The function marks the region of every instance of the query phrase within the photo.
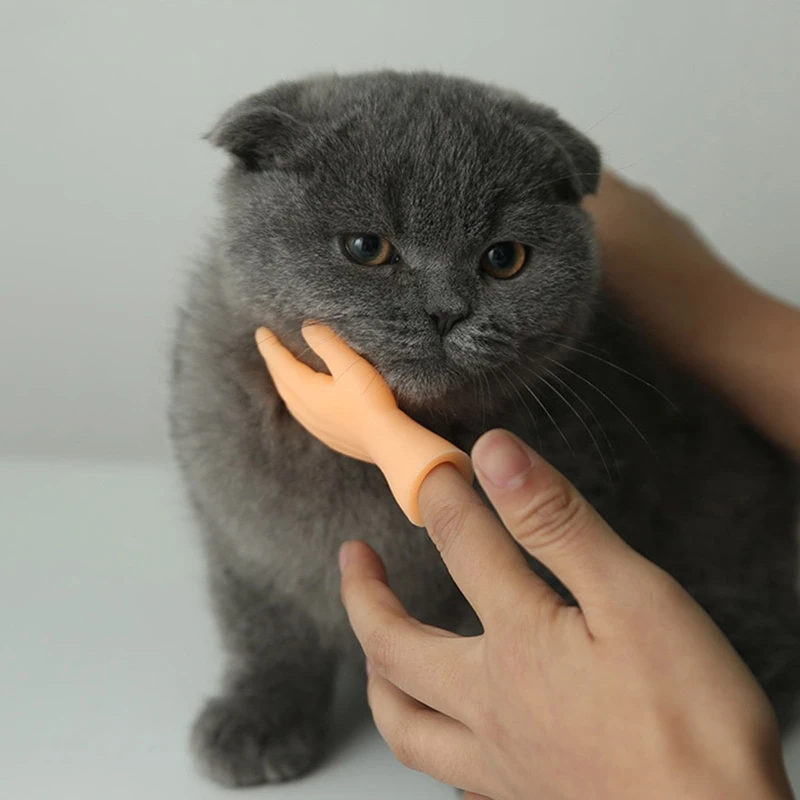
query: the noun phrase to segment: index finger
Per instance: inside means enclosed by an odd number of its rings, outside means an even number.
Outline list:
[[[516,543],[502,524],[455,468],[448,464],[442,464],[434,469],[425,480],[419,492],[419,508],[429,535],[438,548],[451,576],[483,623],[493,616],[507,616],[509,607],[515,607],[521,595],[539,589],[543,599],[551,598],[560,603],[560,599],[530,568]]]

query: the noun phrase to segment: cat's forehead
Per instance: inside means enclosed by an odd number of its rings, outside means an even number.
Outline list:
[[[424,93],[409,91],[383,95],[355,105],[339,131],[362,149],[364,154],[381,162],[392,164],[399,160],[408,161],[433,168],[449,167],[451,172],[457,172],[466,166],[475,167],[499,161],[500,149],[497,144],[514,132],[514,125],[502,112],[500,107],[483,98],[455,95],[448,92]]]
[[[341,200],[368,206],[375,214],[383,213],[395,231],[427,241],[442,236],[478,238],[487,235],[501,206],[519,196],[525,185],[534,183],[537,175],[534,162],[521,157],[519,137],[512,124],[488,104],[461,98],[444,103],[441,94],[419,96],[412,92],[406,96],[396,94],[377,98],[363,109],[356,109],[331,142],[319,168],[337,179],[337,189],[348,195]]]

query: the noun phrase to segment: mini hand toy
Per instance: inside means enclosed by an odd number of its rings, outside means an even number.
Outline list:
[[[431,470],[442,463],[451,462],[470,483],[473,475],[469,456],[444,439],[418,424],[400,410],[389,387],[375,368],[350,348],[328,328],[318,325],[306,325],[302,333],[311,348],[325,363],[331,375],[316,372],[296,359],[267,328],[259,328],[256,341],[279,393],[291,413],[302,426],[329,447],[352,458],[376,464],[383,473],[398,504],[414,525],[422,525],[417,500],[419,488]]]

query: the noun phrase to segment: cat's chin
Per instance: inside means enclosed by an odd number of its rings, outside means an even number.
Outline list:
[[[387,380],[401,409],[406,413],[419,420],[436,418],[441,419],[461,418],[472,413],[477,401],[477,378],[471,375],[459,374],[453,370],[432,375],[423,373],[411,376],[405,375],[399,378],[393,375]],[[485,404],[488,398],[484,396],[481,402]]]
[[[391,389],[399,404],[404,407],[427,406],[443,401],[451,391],[466,382],[453,365],[440,358],[432,357],[428,359],[383,362],[379,359],[373,362]]]
[[[451,393],[445,390],[439,391],[434,391],[430,389],[424,390],[394,389],[393,392],[400,408],[407,413],[413,416],[424,413],[435,413],[447,411],[449,405],[449,398]]]

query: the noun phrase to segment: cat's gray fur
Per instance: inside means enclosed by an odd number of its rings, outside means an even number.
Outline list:
[[[195,723],[193,743],[209,774],[223,784],[241,785],[289,779],[309,769],[320,756],[336,663],[360,657],[338,599],[337,547],[346,539],[363,538],[384,557],[393,586],[413,615],[437,625],[463,626],[470,617],[425,532],[407,523],[374,467],[337,455],[308,436],[283,408],[254,345],[254,330],[266,323],[297,353],[304,351],[299,326],[309,318],[329,324],[382,371],[411,415],[468,450],[481,432],[498,425],[518,432],[569,477],[622,536],[677,577],[714,616],[758,676],[785,718],[800,686],[800,612],[797,598],[793,465],[716,398],[653,356],[602,291],[590,222],[578,201],[596,188],[601,159],[593,144],[550,111],[511,94],[462,80],[426,75],[377,74],[321,77],[280,85],[237,104],[208,136],[234,156],[220,188],[224,217],[207,256],[193,276],[180,318],[175,354],[171,422],[174,442],[207,553],[212,595],[229,664],[222,687]],[[403,258],[392,267],[356,267],[341,252],[341,235],[378,232],[391,238]],[[493,242],[512,239],[530,244],[530,264],[513,280],[495,281],[478,271],[480,253]],[[452,311],[465,317],[442,341],[429,315]]]

